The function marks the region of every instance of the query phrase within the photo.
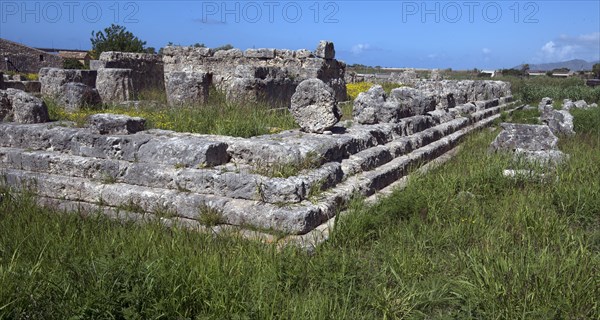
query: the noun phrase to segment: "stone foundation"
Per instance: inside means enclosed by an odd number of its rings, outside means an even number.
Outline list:
[[[333,127],[331,135],[305,133],[295,130],[245,139],[221,136],[178,133],[159,130],[142,131],[132,134],[101,134],[95,129],[65,127],[55,123],[25,125],[10,123],[0,124],[0,173],[8,185],[15,188],[26,187],[32,188],[42,203],[68,209],[100,210],[111,214],[154,215],[172,223],[184,222],[196,225],[217,212],[219,225],[280,232],[307,237],[343,209],[354,195],[371,195],[391,185],[406,175],[409,169],[432,160],[456,146],[465,135],[476,129],[487,125],[500,116],[500,112],[512,108],[510,95],[400,119],[394,122],[364,125],[347,123]],[[297,168],[291,176],[281,176],[281,167]]]

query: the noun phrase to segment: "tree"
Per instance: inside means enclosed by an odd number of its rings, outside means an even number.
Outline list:
[[[596,78],[599,79],[600,79],[600,63],[597,63],[593,65],[592,71]]]
[[[92,38],[90,39],[92,44],[92,49],[95,54],[94,58],[98,58],[102,52],[109,51],[134,52],[146,52],[145,46],[146,42],[141,40],[128,31],[122,26],[113,24],[109,27],[104,29],[104,31],[97,31],[99,32],[92,31]]]
[[[79,60],[70,58],[68,58],[63,60],[63,69],[84,69],[85,67]]]

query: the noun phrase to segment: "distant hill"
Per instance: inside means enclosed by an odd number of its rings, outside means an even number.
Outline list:
[[[550,71],[550,70],[562,68],[567,68],[572,71],[591,71],[594,64],[600,63],[600,61],[588,62],[584,60],[577,59],[567,61],[551,63],[537,64],[529,64],[529,69],[532,70]],[[521,69],[522,65],[520,65],[513,68],[514,69]]]

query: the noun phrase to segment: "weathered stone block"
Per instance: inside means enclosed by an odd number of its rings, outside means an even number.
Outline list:
[[[44,102],[44,101],[23,91],[15,89],[8,89],[6,90],[0,90],[0,121],[12,121],[23,124],[28,124],[48,122],[49,118],[47,107]]]
[[[295,51],[286,49],[275,49],[275,56],[282,59],[294,59],[295,57]]]
[[[69,69],[47,68],[42,68],[39,73],[39,80],[41,84],[41,91],[42,95],[54,98],[60,93],[61,86],[67,83],[72,82],[81,83],[93,88],[96,87],[96,82],[97,72],[94,70],[81,70]]]
[[[297,86],[302,80],[317,78],[322,80],[334,89],[337,101],[346,101],[346,90],[344,78],[345,70],[345,64],[334,59],[315,58],[312,52],[308,50],[295,51],[280,49],[249,49],[244,53],[238,49],[224,50],[219,51],[210,56],[204,56],[198,53],[199,48],[185,47],[169,47],[163,50],[163,60],[165,64],[165,72],[172,72],[191,71],[212,74],[212,82],[217,88],[226,92],[228,101],[250,101],[263,100],[276,106],[287,105]]]
[[[244,53],[244,57],[250,58],[267,59],[273,59],[275,56],[275,49],[261,48],[259,49],[247,49]]]
[[[131,69],[131,79],[135,96],[143,91],[164,90],[164,69],[162,57],[156,54],[144,53],[140,53],[118,52],[111,51],[100,54],[100,61],[104,62],[106,68]]]
[[[98,69],[98,75],[96,87],[103,103],[118,103],[131,100],[135,98],[132,79],[132,73],[131,69],[106,68]]]
[[[361,124],[375,124],[381,122],[385,119],[389,120],[394,117],[388,114],[395,111],[393,107],[389,109],[386,105],[387,101],[387,95],[380,84],[371,87],[368,91],[360,93],[354,102],[353,111],[353,116],[356,121]]]
[[[60,90],[56,98],[58,103],[70,112],[74,112],[86,107],[92,107],[101,103],[101,100],[97,90],[81,83],[70,82],[61,86]]]
[[[165,81],[167,98],[169,105],[173,106],[205,104],[208,101],[209,89],[213,75],[207,73],[193,72],[169,72],[165,74]]]
[[[432,92],[427,92],[407,87],[402,87],[391,90],[389,100],[394,103],[398,104],[400,111],[400,117],[406,117],[418,115],[423,115],[430,111],[436,110],[436,101],[435,96]]]
[[[555,110],[550,108],[542,113],[540,119],[543,123],[547,124],[550,129],[554,134],[559,135],[564,135],[571,136],[575,134],[574,128],[573,117],[568,110]]]
[[[558,141],[558,139],[552,132],[548,126],[544,125],[532,125],[522,124],[502,123],[501,126],[503,130],[497,137],[491,145],[491,149],[495,151],[497,150],[514,151],[518,149],[533,151],[556,150]]]
[[[542,113],[552,110],[553,99],[548,97],[546,97],[542,99],[538,106],[538,110]]]
[[[443,80],[443,79],[439,70],[437,69],[432,69],[430,73],[430,80],[434,81],[438,81]]]
[[[587,109],[588,107],[587,102],[583,100],[579,100],[575,102],[574,103],[574,107],[580,109]]]
[[[214,57],[218,59],[234,59],[241,58],[245,55],[243,53],[240,49],[234,48],[233,49],[225,50],[221,50],[217,51],[214,53]]]
[[[108,114],[94,114],[89,117],[88,122],[88,127],[94,132],[101,134],[133,134],[145,130],[145,126],[146,120],[139,117],[132,117],[124,115]]]
[[[296,58],[301,59],[311,58],[315,56],[313,54],[310,50],[304,49],[298,49],[300,50],[296,50],[295,53]]]
[[[12,121],[13,117],[13,113],[12,104],[8,96],[8,93],[4,90],[0,90],[0,122],[5,121]]]
[[[325,41],[320,41],[320,42],[315,51],[315,56],[319,58],[328,59],[334,59],[335,57],[335,51],[333,42]]]
[[[155,138],[150,140],[140,147],[137,157],[142,162],[154,162],[173,165],[180,165],[190,167],[202,167],[219,165],[227,162],[229,158],[227,151],[227,144],[220,142],[214,142],[191,137],[164,137],[162,138]]]
[[[299,84],[291,100],[290,110],[296,121],[305,132],[322,133],[335,125],[341,119],[341,111],[338,107],[334,91],[322,81],[318,79],[308,79]]]

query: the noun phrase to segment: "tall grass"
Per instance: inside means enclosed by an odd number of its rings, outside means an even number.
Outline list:
[[[74,121],[79,125],[84,125],[88,116],[95,113],[106,112],[141,117],[147,119],[147,128],[152,128],[195,133],[223,135],[241,137],[248,137],[277,132],[298,127],[288,109],[274,109],[266,103],[259,102],[235,103],[226,101],[224,94],[218,90],[211,88],[208,102],[203,105],[191,105],[176,107],[166,107],[165,97],[159,93],[153,92],[145,92],[140,96],[154,101],[142,101],[139,107],[135,108],[119,105],[106,105],[96,108],[85,108],[77,112],[68,112],[51,100],[46,101],[49,108],[49,112],[51,120],[65,120]]]
[[[526,103],[533,103],[537,104],[543,97],[550,97],[562,103],[562,99],[584,100],[588,103],[600,103],[600,87],[590,87],[585,85],[585,81],[577,77],[565,78],[555,78],[543,76],[537,77],[522,78],[514,77],[503,77],[493,79],[511,82],[512,87],[512,91],[516,98]]]
[[[163,227],[152,223],[142,225],[41,209],[28,197],[2,188],[0,206],[0,319],[71,319],[106,318],[127,319],[432,319],[595,319],[599,318],[600,284],[598,277],[600,262],[600,110],[575,112],[576,137],[562,139],[560,148],[571,155],[570,161],[556,170],[556,181],[515,180],[504,178],[501,171],[511,162],[508,156],[487,153],[487,147],[498,132],[485,130],[467,139],[461,152],[445,165],[426,174],[413,177],[406,188],[371,206],[358,199],[354,201],[348,213],[340,218],[332,238],[312,254],[289,247],[279,251],[275,245],[247,241],[231,236],[216,236]]]

